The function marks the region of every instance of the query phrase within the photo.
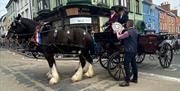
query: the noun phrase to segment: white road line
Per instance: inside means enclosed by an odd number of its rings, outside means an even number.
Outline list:
[[[180,67],[180,65],[178,64],[171,64],[171,66],[175,66]]]
[[[151,73],[139,72],[140,74],[148,76],[156,77],[160,79],[171,81],[178,82],[180,83],[180,78],[171,77],[162,75],[155,74]]]

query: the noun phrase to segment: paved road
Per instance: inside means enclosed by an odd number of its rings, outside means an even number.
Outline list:
[[[85,78],[81,81],[74,83],[72,83],[70,79],[78,65],[77,60],[65,60],[57,61],[58,69],[61,78],[61,82],[56,85],[52,86],[48,84],[48,80],[47,79],[46,74],[48,71],[48,65],[46,61],[44,60],[39,60],[27,58],[21,55],[8,51],[4,49],[0,49],[0,91],[13,91],[11,90],[18,91],[106,91],[104,90],[111,91],[119,91],[120,88],[123,91],[153,91],[151,90],[158,91],[170,91],[173,87],[173,91],[180,91],[180,86],[179,88],[180,81],[179,77],[180,75],[180,71],[179,66],[174,70],[170,70],[172,69],[178,65],[179,61],[173,61],[173,66],[168,69],[162,69],[159,64],[159,62],[153,61],[152,62],[147,59],[141,64],[139,66],[140,73],[139,76],[139,83],[137,84],[133,84],[128,88],[122,88],[118,86],[118,82],[113,80],[109,75],[107,71],[98,64],[93,65],[95,66],[96,73],[95,77],[89,79]],[[178,59],[179,59],[179,56],[174,57]]]
[[[173,58],[171,66],[167,69],[163,69],[160,65],[159,60],[158,60],[156,55],[153,55],[154,59],[149,56],[146,56],[145,60],[141,63],[143,64],[139,64],[139,70],[142,72],[157,74],[167,76],[173,77],[180,78],[180,54],[175,54]]]

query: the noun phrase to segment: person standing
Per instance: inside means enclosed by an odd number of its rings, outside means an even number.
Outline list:
[[[137,83],[138,81],[138,70],[136,62],[136,58],[135,58],[137,51],[137,40],[138,36],[137,31],[133,26],[133,22],[132,20],[128,20],[127,25],[127,31],[126,31],[123,33],[116,33],[117,37],[119,40],[123,40],[124,52],[124,63],[125,75],[126,73],[124,81],[118,85],[125,87],[123,86],[129,86],[129,82],[132,82]],[[130,80],[130,67],[129,67],[130,65],[129,64],[131,63],[133,75],[133,79]]]

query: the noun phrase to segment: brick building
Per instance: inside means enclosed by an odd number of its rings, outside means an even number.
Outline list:
[[[166,2],[164,3],[163,3],[159,6],[158,10],[159,8],[159,31],[162,32],[167,32],[171,34],[176,34],[176,30],[177,32],[176,27],[176,15],[175,14],[171,12],[170,8],[170,4]]]
[[[178,34],[180,34],[180,17],[178,15],[176,18],[176,29]]]
[[[180,17],[176,14],[178,14],[177,9],[173,10],[170,11],[176,15],[176,33],[178,34],[179,33],[180,35]]]

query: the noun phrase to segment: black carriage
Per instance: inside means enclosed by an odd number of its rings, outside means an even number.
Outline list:
[[[111,32],[98,32],[100,33],[95,33],[94,35],[95,41],[101,45],[101,49],[102,49],[100,54],[99,57],[99,61],[103,68],[107,69],[107,70],[111,77],[112,77],[116,80],[119,80],[124,78],[125,74],[124,67],[123,63],[124,59],[123,47],[121,47],[121,41],[119,41],[116,37],[116,35]]]
[[[95,41],[101,45],[101,48],[102,50],[99,56],[99,61],[102,66],[103,67],[108,70],[108,72],[115,80],[119,80],[123,78],[124,78],[125,74],[124,67],[123,63],[124,59],[123,47],[121,45],[122,43],[116,37],[112,32],[100,32],[94,34]],[[138,36],[138,51],[136,59],[137,63],[141,63],[145,58],[145,55],[149,54],[149,55],[153,54],[157,54],[161,65],[164,68],[168,68],[170,65],[172,61],[173,55],[172,47],[169,43],[165,41],[167,39],[167,35],[165,34],[155,34],[154,31],[150,31],[150,29],[147,33],[146,31],[145,34],[142,34]],[[108,51],[109,49],[113,51],[112,53],[108,53]],[[109,43],[113,43],[113,47],[109,45],[111,44]]]

